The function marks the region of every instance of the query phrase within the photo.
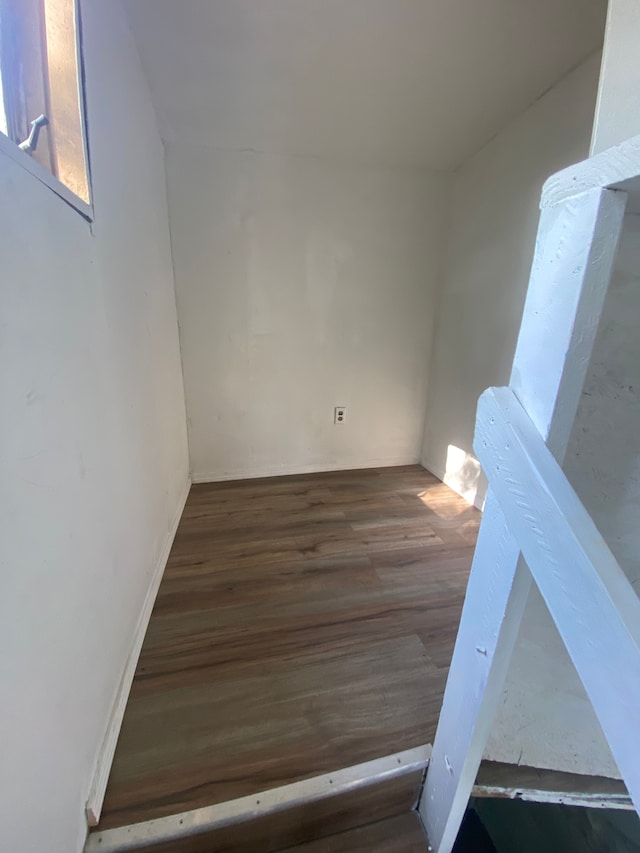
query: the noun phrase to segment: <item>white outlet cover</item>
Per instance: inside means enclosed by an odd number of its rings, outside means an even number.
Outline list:
[[[334,424],[339,425],[343,425],[346,421],[346,407],[342,406],[336,406],[334,409]]]

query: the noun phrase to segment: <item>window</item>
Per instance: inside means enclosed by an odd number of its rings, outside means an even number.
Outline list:
[[[81,83],[78,46],[76,0],[0,0],[0,131],[83,201],[89,204],[89,189],[84,134]]]

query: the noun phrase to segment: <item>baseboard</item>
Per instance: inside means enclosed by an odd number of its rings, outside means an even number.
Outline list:
[[[466,500],[469,500],[451,483],[446,483],[446,472],[437,465],[426,458],[422,458],[420,464],[427,470],[448,486],[450,488]],[[479,510],[483,512],[485,500],[485,496],[476,494],[472,505]]]
[[[428,459],[422,457],[420,463],[424,468],[435,476],[444,483],[444,477],[446,476],[446,472],[437,465],[433,463]]]
[[[259,469],[240,469],[230,472],[192,472],[192,480],[194,484],[221,482],[250,479],[340,471],[358,470],[420,464],[420,460],[416,457],[409,457],[404,456],[362,461],[354,460],[348,463],[338,464],[325,463],[317,465],[294,465],[276,466]]]
[[[86,819],[90,827],[98,825],[110,772],[129,694],[144,639],[159,587],[191,485],[191,478],[189,477],[179,501],[177,509],[160,555],[153,572],[150,584],[135,630],[131,648],[124,667],[103,741],[99,752],[95,770],[86,805]]]

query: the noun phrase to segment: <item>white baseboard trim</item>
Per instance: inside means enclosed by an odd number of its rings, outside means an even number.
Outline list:
[[[452,482],[446,483],[446,472],[437,465],[426,458],[422,458],[420,463],[424,468],[435,476],[455,492],[468,501],[468,498],[458,490]],[[476,495],[471,505],[481,511],[484,509],[485,497],[486,496],[477,494]]]
[[[355,460],[348,463],[337,464],[327,463],[315,465],[298,465],[274,466],[261,469],[240,469],[230,472],[192,472],[192,480],[194,484],[222,482],[230,481],[305,474],[368,469],[420,464],[419,458],[406,456],[364,461]]]
[[[423,458],[420,463],[424,468],[435,476],[444,483],[445,471],[441,469],[438,465],[431,463],[429,459]]]
[[[142,646],[155,601],[191,485],[191,478],[189,477],[179,501],[177,509],[160,555],[154,569],[150,584],[135,630],[132,645],[124,667],[103,741],[99,752],[95,770],[86,804],[86,817],[89,828],[98,825],[110,772],[127,702]]]

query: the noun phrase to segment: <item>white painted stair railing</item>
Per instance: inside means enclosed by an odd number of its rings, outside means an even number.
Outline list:
[[[474,448],[489,480],[489,489],[420,810],[434,851],[450,853],[464,814],[496,712],[532,580],[537,584],[591,701],[637,811],[640,807],[640,600],[561,470],[610,281],[625,210],[640,210],[640,136],[549,178],[543,191],[540,222],[530,282],[509,387],[486,391],[479,401]]]

